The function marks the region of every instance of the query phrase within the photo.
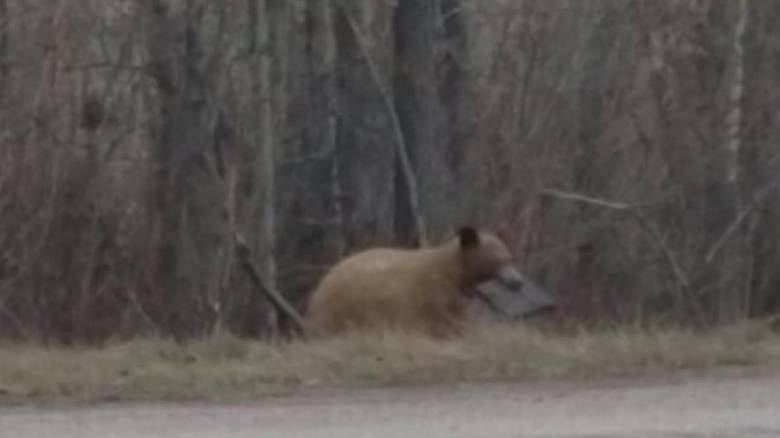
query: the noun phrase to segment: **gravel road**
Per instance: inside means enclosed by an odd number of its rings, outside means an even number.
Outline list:
[[[601,437],[748,438],[780,437],[780,377],[763,377],[746,378],[684,377],[657,379],[474,385],[429,388],[323,392],[311,395],[267,399],[250,403],[212,404],[152,404],[138,405],[112,404],[101,406],[38,409],[30,407],[0,408],[0,438],[74,438],[185,437],[189,438],[244,437],[400,437],[407,438],[470,437],[543,437],[548,438]]]

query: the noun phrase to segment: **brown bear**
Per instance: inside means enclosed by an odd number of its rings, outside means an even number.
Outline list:
[[[518,290],[522,287],[523,277],[513,265],[513,257],[505,244],[496,235],[470,227],[461,227],[455,237],[437,247],[418,249],[375,248],[351,255],[333,267],[322,279],[310,297],[305,318],[309,326],[319,333],[340,333],[350,330],[374,331],[391,329],[426,333],[434,337],[445,337],[461,334],[467,303],[477,283],[496,279],[509,289]]]

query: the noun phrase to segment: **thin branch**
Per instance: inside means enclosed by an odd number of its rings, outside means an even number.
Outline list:
[[[561,191],[556,189],[543,189],[539,193],[564,200],[572,201],[599,206],[615,210],[629,210],[634,208],[632,205],[624,203],[611,201],[584,195],[577,193]]]
[[[685,289],[689,289],[691,283],[687,275],[678,262],[676,255],[672,249],[667,245],[666,240],[661,234],[661,232],[638,211],[632,209],[632,214],[637,220],[640,226],[647,234],[653,238],[654,242],[664,254],[678,281]]]
[[[126,64],[114,62],[94,62],[92,63],[83,63],[66,65],[63,71],[69,72],[75,70],[107,69],[110,70],[120,70],[129,71],[146,75],[149,75],[149,70],[147,66],[142,65]]]
[[[638,206],[630,204],[596,198],[581,194],[553,189],[544,189],[540,193],[564,200],[583,203],[619,211],[629,212],[637,221],[644,233],[648,235],[661,252],[669,265],[679,286],[681,294],[689,303],[697,318],[702,324],[706,321],[703,310],[693,296],[690,279],[678,261],[675,252],[669,247],[661,233],[646,217]]]
[[[705,260],[708,264],[712,261],[723,246],[744,221],[747,217],[751,215],[756,209],[762,205],[772,192],[775,189],[780,185],[780,175],[779,175],[754,196],[750,204],[741,210],[734,220],[713,245],[706,255]]]
[[[35,341],[36,337],[34,336],[32,331],[26,326],[20,318],[9,309],[5,306],[4,300],[0,302],[0,314],[5,315],[6,319],[13,325],[21,336],[25,338],[26,341]]]
[[[143,321],[152,332],[156,336],[160,336],[165,332],[152,318],[146,311],[143,306],[139,301],[136,293],[127,289],[126,295],[133,309],[140,316]]]
[[[392,126],[403,174],[409,194],[409,198],[417,232],[421,246],[427,246],[428,242],[426,229],[419,203],[419,192],[416,179],[412,165],[408,148],[397,112],[390,93],[383,82],[378,68],[369,51],[369,45],[351,13],[343,3],[338,4],[347,20],[365,58],[373,80],[382,98],[389,116],[392,122]]]

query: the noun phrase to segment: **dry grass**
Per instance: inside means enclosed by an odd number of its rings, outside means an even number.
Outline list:
[[[30,345],[7,345],[0,349],[0,399],[10,403],[33,401],[145,400],[238,399],[316,387],[332,387],[489,380],[600,377],[630,374],[644,375],[683,370],[735,368],[743,370],[780,370],[780,336],[764,323],[748,323],[704,335],[677,329],[585,331],[572,334],[549,333],[536,329],[501,326],[480,327],[458,341],[440,342],[400,335],[364,336],[317,341],[270,344],[219,336],[185,345],[159,340],[137,340],[104,348],[47,348]]]

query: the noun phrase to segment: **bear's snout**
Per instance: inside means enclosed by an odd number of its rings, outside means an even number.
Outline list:
[[[519,292],[522,288],[524,283],[524,279],[522,275],[515,267],[510,264],[506,264],[500,268],[498,272],[497,279],[507,288],[515,292]]]

